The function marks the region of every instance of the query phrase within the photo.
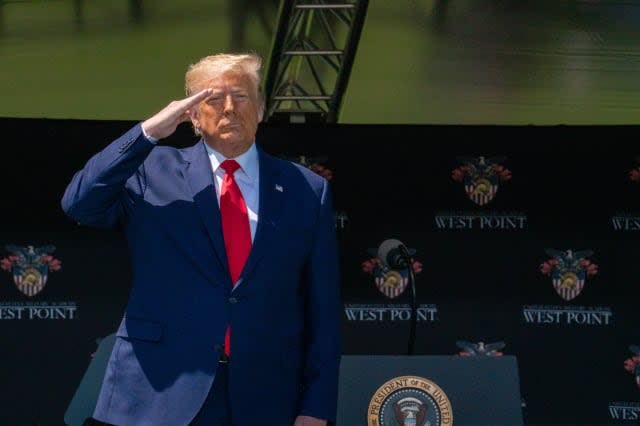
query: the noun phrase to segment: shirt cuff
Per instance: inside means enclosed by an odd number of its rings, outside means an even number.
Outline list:
[[[150,142],[154,144],[156,144],[157,143],[159,139],[151,136],[146,133],[144,129],[145,128],[141,128],[142,130],[143,136]]]

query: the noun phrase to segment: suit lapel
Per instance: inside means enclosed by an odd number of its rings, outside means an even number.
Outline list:
[[[258,224],[251,251],[243,270],[239,284],[250,275],[263,255],[273,248],[269,246],[274,240],[275,229],[280,215],[284,197],[284,193],[287,188],[281,181],[277,161],[258,148],[259,157],[259,172],[260,176]]]
[[[228,266],[222,233],[219,207],[217,202],[212,167],[202,140],[189,149],[185,157],[188,162],[185,172],[185,176],[191,191],[194,202],[206,229],[221,270],[226,272],[227,276],[229,276]]]

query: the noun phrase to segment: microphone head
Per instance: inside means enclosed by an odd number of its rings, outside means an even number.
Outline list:
[[[400,247],[405,246],[402,242],[396,239],[388,239],[383,241],[380,245],[378,249],[378,253],[377,257],[385,264],[393,269],[395,269],[402,266],[402,265],[398,263],[402,261],[399,257],[401,257],[401,252]]]

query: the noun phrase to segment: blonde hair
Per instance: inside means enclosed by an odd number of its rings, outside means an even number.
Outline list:
[[[256,98],[262,110],[264,100],[260,88],[262,58],[257,54],[252,52],[250,53],[234,53],[230,54],[224,53],[217,54],[204,57],[189,66],[185,76],[185,92],[188,97],[205,88],[211,80],[219,77],[225,73],[232,72],[247,75],[253,83],[256,93]],[[193,129],[195,134],[199,136],[203,133],[194,125]]]
[[[185,76],[185,92],[187,96],[193,95],[206,87],[207,83],[213,79],[218,77],[227,72],[235,72],[248,75],[253,82],[259,98],[262,60],[260,56],[255,53],[241,53],[229,54],[223,53],[204,57],[189,66]]]

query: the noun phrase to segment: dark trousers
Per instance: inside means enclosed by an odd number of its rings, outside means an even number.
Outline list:
[[[210,391],[202,407],[194,419],[189,426],[231,426],[232,424],[228,388],[228,363],[220,363],[217,369],[216,375]]]

